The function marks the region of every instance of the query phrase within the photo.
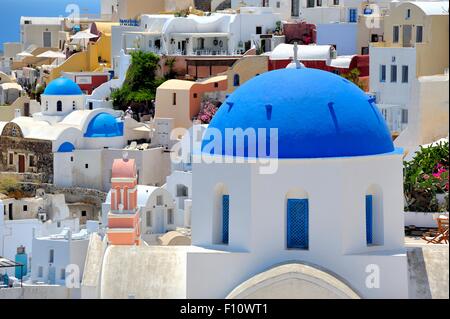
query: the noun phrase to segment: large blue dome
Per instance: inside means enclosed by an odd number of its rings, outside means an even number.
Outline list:
[[[123,123],[119,123],[113,116],[107,113],[100,113],[93,118],[90,122],[88,126],[87,130],[84,136],[87,137],[114,137],[123,136]]]
[[[65,95],[82,95],[83,93],[79,86],[73,81],[69,79],[61,77],[50,82],[48,86],[46,88],[43,93],[45,95],[58,95],[56,96]]]
[[[210,154],[235,156],[238,154],[251,157],[248,153],[248,140],[240,145],[229,148],[225,147],[225,129],[244,129],[278,128],[278,158],[315,158],[361,156],[387,153],[395,151],[391,135],[385,121],[374,102],[360,89],[348,80],[329,72],[307,68],[305,69],[285,69],[264,73],[247,82],[230,95],[215,115],[206,132],[202,145],[202,151]],[[210,149],[214,143],[213,128],[218,129],[222,136],[222,150]],[[258,149],[258,138],[256,138],[256,149]],[[266,138],[266,145],[270,144]]]

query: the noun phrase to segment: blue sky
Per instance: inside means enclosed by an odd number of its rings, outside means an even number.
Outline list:
[[[20,16],[67,16],[65,9],[68,4],[76,4],[80,6],[81,13],[96,14],[100,13],[100,0],[0,0],[0,50],[3,50],[3,42],[17,42],[20,38]]]

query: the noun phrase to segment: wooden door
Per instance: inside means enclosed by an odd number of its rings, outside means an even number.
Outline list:
[[[24,173],[25,171],[25,156],[23,155],[19,155],[18,159],[19,159],[18,165],[19,167],[19,173]]]

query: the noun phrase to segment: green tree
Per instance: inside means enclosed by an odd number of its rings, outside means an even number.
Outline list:
[[[159,66],[159,56],[153,53],[149,53],[141,51],[136,51],[131,53],[132,61],[127,73],[126,79],[122,87],[112,92],[113,106],[114,104],[115,109],[126,110],[130,106],[133,108],[139,107],[144,105],[148,106],[150,101],[155,98],[157,87],[161,85],[165,80],[157,77],[157,70]]]
[[[174,58],[167,58],[165,62],[165,66],[168,68],[168,72],[165,75],[166,79],[174,79],[176,76],[176,71],[175,73],[174,68],[176,61],[176,59]]]
[[[360,79],[360,71],[356,68],[354,68],[348,73],[342,75],[344,78],[352,82],[356,85],[363,90],[365,90],[365,88],[364,84]]]

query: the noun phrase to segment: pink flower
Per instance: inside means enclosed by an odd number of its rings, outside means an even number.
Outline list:
[[[425,174],[422,176],[424,180],[427,180],[431,177],[427,174]]]

